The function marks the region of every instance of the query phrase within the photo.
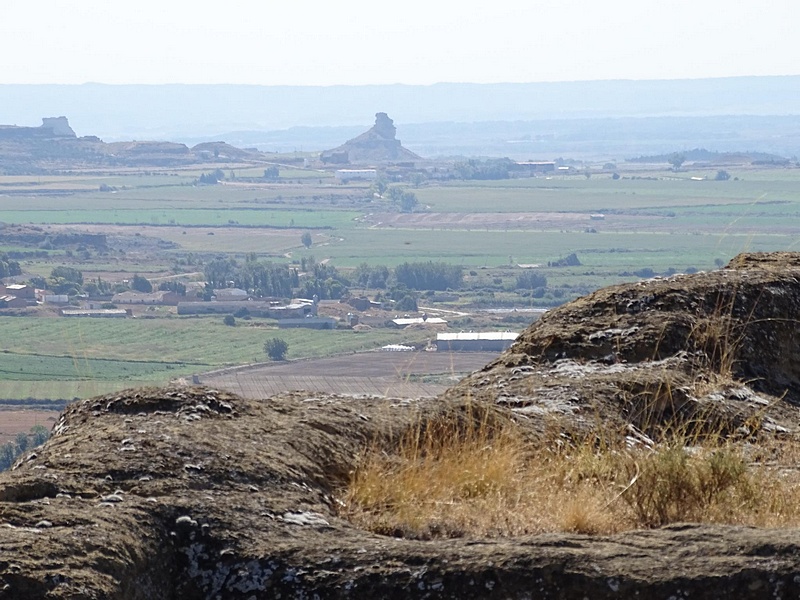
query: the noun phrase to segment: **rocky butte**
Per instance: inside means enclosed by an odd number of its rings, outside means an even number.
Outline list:
[[[375,115],[376,119],[374,126],[362,134],[340,146],[322,153],[320,157],[323,163],[342,164],[369,164],[393,162],[411,162],[421,160],[419,156],[403,147],[400,140],[396,139],[396,129],[393,121],[386,113],[380,112]]]
[[[725,435],[748,437],[757,433],[795,437],[800,419],[800,355],[798,351],[800,300],[800,254],[743,254],[718,271],[650,280],[603,289],[552,311],[526,330],[508,351],[436,400],[387,398],[359,399],[293,392],[262,401],[243,399],[215,389],[188,387],[133,390],[75,402],[66,409],[45,445],[21,457],[11,471],[0,474],[0,598],[118,599],[385,598],[797,598],[800,594],[800,531],[688,524],[603,536],[547,534],[501,539],[410,540],[367,533],[338,516],[336,495],[368,445],[392,445],[405,428],[447,412],[460,412],[466,402],[481,402],[485,410],[520,422],[535,437],[546,418],[577,429],[599,418],[645,428],[659,419],[713,420]],[[733,376],[717,387],[711,373],[725,362]],[[699,388],[688,383],[707,374],[706,385]]]

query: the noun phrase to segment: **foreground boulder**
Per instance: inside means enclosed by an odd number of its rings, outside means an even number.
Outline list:
[[[127,599],[306,598],[720,598],[796,598],[800,594],[800,531],[687,524],[602,537],[552,534],[497,540],[406,540],[366,533],[339,517],[337,494],[368,447],[390,446],[407,427],[478,400],[486,409],[526,424],[534,434],[540,422],[553,416],[588,427],[599,418],[636,428],[693,414],[712,416],[731,436],[794,435],[798,399],[795,312],[800,294],[800,258],[796,255],[742,256],[722,271],[610,288],[554,311],[529,329],[505,355],[437,400],[361,399],[291,392],[265,401],[246,400],[211,388],[138,389],[77,402],[66,409],[46,445],[23,456],[11,471],[0,475],[0,599],[67,598]]]

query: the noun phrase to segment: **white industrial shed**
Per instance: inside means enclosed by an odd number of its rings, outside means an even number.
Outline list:
[[[459,333],[438,333],[436,343],[437,347],[437,351],[493,351],[502,352],[513,344],[519,334],[515,332],[463,332]]]

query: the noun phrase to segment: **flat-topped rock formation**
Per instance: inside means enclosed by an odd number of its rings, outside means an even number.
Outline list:
[[[0,140],[15,140],[32,139],[55,138],[76,138],[77,136],[70,126],[66,117],[62,116],[58,117],[46,117],[42,119],[43,123],[38,127],[24,127],[8,125],[0,125]]]
[[[165,141],[133,141],[106,143],[95,136],[77,137],[65,116],[44,119],[41,127],[24,127],[0,125],[0,174],[26,174],[85,167],[129,167],[174,166],[220,161],[235,162],[261,159],[260,152],[239,149],[222,142],[200,144],[190,149],[184,144]]]

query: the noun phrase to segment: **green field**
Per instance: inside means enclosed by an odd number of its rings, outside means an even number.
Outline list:
[[[471,231],[381,230],[359,229],[348,232],[324,247],[324,257],[331,257],[335,265],[355,266],[363,261],[393,266],[406,261],[440,260],[466,266],[502,266],[511,263],[545,264],[575,252],[586,267],[610,267],[627,270],[645,266],[682,269],[692,266],[703,269],[712,267],[716,258],[728,259],[743,251],[789,250],[795,242],[794,236],[739,233],[719,233],[712,235],[697,235],[690,233],[591,233],[546,231]],[[295,256],[310,255],[320,258],[320,249],[313,248],[308,251],[297,251]]]
[[[309,228],[330,227],[342,227],[359,214],[345,211],[307,210],[288,211],[263,209],[160,209],[152,210],[107,208],[109,209],[73,210],[52,209],[48,210],[1,210],[0,215],[4,222],[17,223],[48,224],[168,225],[183,226],[209,226],[236,225],[248,227],[305,227]]]
[[[739,181],[692,181],[687,175],[679,179],[627,179],[613,180],[607,177],[595,177],[588,179],[577,177],[547,181],[540,178],[520,180],[505,180],[494,182],[460,182],[437,187],[420,188],[417,193],[421,205],[430,205],[430,210],[445,212],[481,212],[490,207],[493,212],[549,212],[554,210],[572,212],[597,212],[657,209],[670,210],[713,204],[751,204],[761,201],[788,200],[796,203],[800,197],[800,178],[795,177],[776,180],[758,179]]]
[[[319,332],[303,329],[278,329],[272,321],[239,321],[236,327],[224,326],[221,317],[130,319],[113,320],[28,317],[0,317],[0,327],[4,333],[0,343],[0,398],[70,398],[82,395],[75,390],[91,388],[94,382],[104,389],[116,389],[145,383],[162,384],[175,378],[224,367],[267,360],[262,347],[266,340],[276,336],[286,340],[289,346],[287,359],[311,358],[374,349],[386,344],[425,340],[431,335],[418,332],[411,334],[393,329],[377,329],[365,332],[338,330]],[[17,343],[20,339],[35,340],[28,348]],[[42,387],[49,380],[53,385]]]
[[[48,276],[54,266],[67,265],[83,271],[85,279],[130,280],[135,273],[154,278],[185,271],[195,280],[206,262],[223,255],[242,261],[249,255],[293,264],[310,257],[346,269],[365,263],[392,267],[407,261],[443,261],[462,265],[467,275],[462,295],[450,308],[469,310],[472,305],[534,305],[533,297],[518,295],[514,288],[520,264],[535,264],[548,279],[547,294],[535,303],[558,302],[612,283],[637,280],[634,272],[647,269],[660,273],[713,269],[743,251],[800,250],[800,169],[731,168],[729,181],[713,181],[716,169],[697,169],[674,173],[633,165],[615,181],[609,173],[490,181],[423,182],[418,188],[394,182],[417,195],[419,212],[445,215],[433,226],[387,217],[394,209],[388,199],[376,198],[367,184],[343,185],[334,182],[330,173],[281,168],[281,182],[258,181],[264,165],[234,166],[236,179],[217,185],[194,185],[195,179],[209,167],[151,174],[0,177],[0,224],[35,224],[48,236],[67,231],[107,232],[110,249],[51,249],[45,258],[31,254],[40,247],[11,241],[0,250],[28,253],[18,260],[26,273]],[[54,317],[0,317],[0,398],[74,398],[135,385],[159,383],[213,369],[265,360],[263,343],[275,335],[289,342],[289,359],[324,356],[425,339],[433,334],[377,328],[360,334],[349,331],[276,330],[274,322],[239,320],[236,327],[224,327],[221,317],[179,318],[165,307],[130,320],[65,319]],[[551,268],[546,265],[575,252],[581,266]],[[300,235],[311,232],[312,247],[304,248]],[[518,215],[547,213],[548,218],[518,219]]]

